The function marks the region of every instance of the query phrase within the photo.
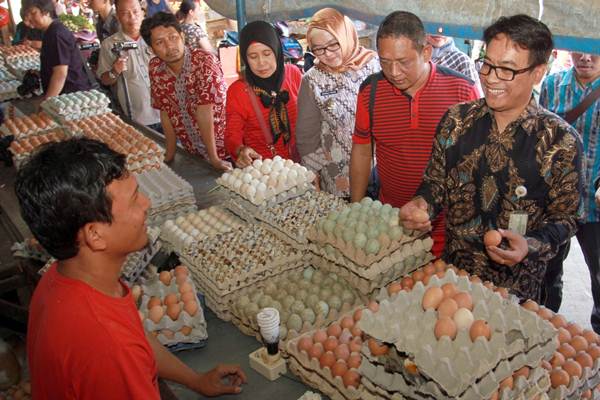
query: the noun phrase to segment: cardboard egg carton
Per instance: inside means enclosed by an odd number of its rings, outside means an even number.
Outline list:
[[[178,293],[178,286],[174,277],[168,286],[159,280],[155,273],[153,279],[147,281],[142,284],[143,293],[139,309],[144,318],[143,323],[145,330],[149,332],[159,332],[156,336],[159,341],[164,345],[169,346],[181,343],[195,343],[204,341],[208,338],[207,325],[200,302],[197,300],[196,289],[192,280],[189,276],[185,281],[191,285],[198,305],[198,310],[194,316],[190,316],[183,308],[179,316],[175,321],[165,314],[157,324],[148,318],[148,302],[152,296],[154,296],[164,300],[165,296],[171,293]],[[192,327],[190,335],[185,335],[180,331],[183,326]],[[166,329],[175,333],[172,338],[165,336],[161,331]]]
[[[304,351],[298,350],[298,343],[302,337],[313,335],[314,331],[310,331],[297,337],[288,341],[285,347],[288,358],[288,368],[307,385],[316,388],[334,400],[352,400],[365,399],[363,386],[360,382],[358,389],[352,386],[346,387],[343,382],[341,377],[333,375],[330,369],[326,366],[322,368],[318,359],[312,358]],[[360,374],[360,370],[354,370]]]
[[[369,266],[392,254],[406,243],[411,242],[424,234],[407,230],[399,224],[399,209],[391,207],[391,205],[365,198],[359,202],[353,203],[340,210],[333,211],[313,225],[308,233],[309,240],[322,247],[329,245],[340,251],[346,258],[358,265]],[[357,239],[362,234],[362,244],[358,244]],[[376,246],[370,248],[371,244]]]
[[[215,181],[233,195],[237,195],[251,205],[264,207],[271,206],[284,202],[289,199],[303,194],[308,190],[315,189],[312,185],[315,175],[300,164],[295,163],[291,160],[285,160],[276,155],[273,159],[255,160],[253,164],[242,169],[237,168],[230,172],[225,173]]]
[[[122,268],[121,273],[122,278],[127,282],[131,284],[135,283],[157,253],[161,248],[161,243],[158,239],[160,233],[160,229],[155,227],[147,227],[148,243],[142,250],[129,254]]]
[[[13,135],[18,140],[30,136],[32,136],[44,133],[51,129],[57,128],[58,124],[42,111],[41,113],[25,116],[5,119],[4,123],[0,127],[0,133],[4,136]]]
[[[0,68],[0,81],[6,81],[19,80],[14,75],[3,66],[1,67]]]
[[[15,140],[9,145],[9,150],[13,155],[13,161],[18,169],[30,156],[33,153],[42,145],[51,142],[59,142],[68,139],[69,137],[62,129],[56,128],[35,136],[25,137],[19,140]]]
[[[18,80],[10,80],[6,81],[0,81],[0,101],[6,101],[22,97],[18,94],[17,89],[22,83]]]
[[[105,94],[97,90],[93,89],[88,91],[82,91],[65,94],[48,98],[41,103],[41,108],[54,118],[61,122],[70,121],[101,114],[110,113],[109,107],[110,101]]]
[[[596,359],[592,368],[584,367],[581,379],[575,376],[571,377],[568,387],[562,386],[555,388],[548,389],[548,395],[551,400],[561,400],[566,399],[568,400],[583,399],[583,393],[589,389],[593,390],[593,399],[600,399],[600,391],[594,390],[600,383],[600,359]]]
[[[359,371],[365,372],[361,380],[363,392],[363,399],[386,399],[391,400],[407,398],[408,399],[427,400],[438,399],[434,397],[416,390],[410,393],[406,393],[400,394],[400,391],[411,384],[406,382],[401,374],[391,373],[385,370],[384,366],[371,364],[368,359],[363,358]],[[513,388],[497,389],[499,395],[495,397],[496,393],[486,397],[483,393],[477,393],[468,399],[478,400],[492,398],[496,398],[499,400],[547,400],[548,397],[546,393],[550,385],[548,373],[544,368],[539,367],[531,369],[528,377],[520,376],[514,379]],[[464,396],[459,399],[466,399]]]
[[[250,336],[254,336],[261,342],[261,337],[255,315],[259,310],[265,307],[274,307],[280,312],[280,345],[285,349],[285,342],[305,333],[326,326],[340,319],[342,315],[346,314],[364,304],[367,299],[358,293],[354,293],[349,284],[335,274],[324,274],[310,266],[301,270],[295,270],[287,272],[266,281],[259,287],[254,287],[249,291],[233,300],[230,306],[232,321],[242,332]],[[286,323],[291,314],[297,314],[302,320],[302,325],[300,330],[291,329]],[[297,300],[302,304],[304,310],[295,310]],[[337,296],[336,301],[327,301],[333,296]],[[289,296],[294,299],[293,304],[289,304],[292,299],[284,300]],[[335,307],[331,306],[339,300],[339,306]],[[295,286],[285,291],[291,284]],[[246,310],[250,310],[250,316]],[[321,302],[326,304],[317,304]]]
[[[161,168],[157,169],[145,170],[135,174],[141,191],[151,200],[151,208],[148,213],[148,222],[152,225],[160,225],[168,219],[174,219],[181,215],[188,214],[197,210],[195,197],[192,186],[178,175],[170,168],[164,164],[161,164]]]
[[[314,247],[310,247],[313,252],[313,264],[321,270],[335,273],[350,283],[352,287],[359,291],[361,294],[369,296],[374,292],[403,276],[408,274],[431,261],[435,257],[428,251],[421,251],[417,248],[416,254],[410,254],[403,259],[388,266],[387,264],[376,264],[366,271],[364,268],[356,266],[344,266],[328,259],[324,252],[317,253]],[[408,247],[405,254],[408,254],[409,249],[415,250],[415,247]]]
[[[189,268],[192,278],[205,297],[206,305],[221,319],[225,321],[230,321],[233,317],[231,311],[231,302],[252,290],[256,287],[260,287],[272,279],[289,271],[300,270],[304,268],[307,263],[303,260],[289,263],[282,268],[270,270],[266,270],[261,273],[254,276],[252,282],[244,286],[238,286],[235,290],[225,291],[219,289],[201,270],[194,266],[184,257],[180,257],[181,261]]]
[[[165,221],[162,226],[161,235],[162,240],[170,244],[170,249],[180,255],[186,255],[193,254],[198,248],[207,245],[203,242],[216,238],[217,235],[240,229],[244,229],[245,222],[223,208],[218,206],[213,206],[206,209],[190,212]]]
[[[308,230],[314,225],[315,221],[323,217],[333,210],[339,210],[346,204],[344,200],[325,192],[319,191],[320,192],[310,190],[299,196],[291,199],[283,203],[277,204],[271,207],[252,207],[247,211],[252,213],[252,217],[262,222],[266,228],[279,237],[293,245],[305,245],[308,243],[307,234]]]
[[[460,291],[469,292],[473,299],[473,318],[486,320],[493,331],[489,341],[481,337],[472,342],[467,330],[459,330],[454,341],[445,335],[437,341],[434,335],[434,326],[437,320],[437,312],[433,310],[424,311],[421,304],[426,287],[418,281],[410,292],[401,291],[388,300],[383,300],[377,313],[365,311],[359,325],[362,330],[373,338],[394,345],[391,349],[397,355],[401,354],[415,364],[426,381],[418,381],[418,390],[440,399],[460,397],[465,399],[472,398],[478,393],[489,396],[496,389],[501,381],[525,365],[534,366],[551,357],[556,348],[556,331],[552,325],[513,302],[486,288],[480,283],[471,283],[467,277],[459,277],[449,268],[442,279],[432,276],[427,287],[442,285],[449,282],[454,283]],[[406,385],[398,391],[408,394],[416,389],[410,385]],[[397,371],[405,376],[408,382],[414,380],[406,371]],[[370,350],[363,348],[363,352],[370,358]],[[379,296],[384,297],[387,291],[383,288]]]

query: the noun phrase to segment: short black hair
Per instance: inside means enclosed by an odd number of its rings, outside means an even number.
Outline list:
[[[194,0],[182,0],[178,11],[177,12],[176,16],[178,19],[182,19],[186,17],[190,12],[191,11],[195,10],[197,6]]]
[[[377,48],[380,39],[391,37],[396,38],[403,36],[411,40],[416,50],[420,52],[427,43],[425,29],[423,24],[419,17],[412,13],[405,11],[395,11],[385,17],[378,29],[376,38]]]
[[[18,172],[15,187],[16,194],[20,204],[22,216],[34,236],[47,251],[59,261],[75,257],[80,250],[76,235],[85,224],[93,222],[112,222],[112,201],[106,189],[113,180],[125,178],[128,174],[125,161],[125,156],[112,150],[105,143],[85,138],[80,138],[46,145],[39,149]]]
[[[175,28],[178,33],[182,33],[182,28],[174,14],[165,12],[157,12],[152,16],[144,19],[141,25],[140,31],[141,35],[148,46],[151,46],[151,32],[154,28],[159,27],[164,27],[166,28],[171,27]]]
[[[24,15],[32,8],[35,7],[39,9],[42,13],[49,14],[52,18],[56,18],[54,3],[52,0],[23,0],[21,8]]]
[[[529,60],[531,67],[547,63],[554,47],[552,33],[544,23],[539,20],[523,14],[519,14],[513,16],[505,17],[501,17],[491,25],[485,29],[483,37],[487,47],[492,40],[502,33],[507,36],[515,43],[522,48],[530,51]]]

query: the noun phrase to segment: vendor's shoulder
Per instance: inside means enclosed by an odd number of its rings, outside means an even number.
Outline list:
[[[371,86],[374,82],[379,81],[385,79],[382,72],[377,72],[370,75],[366,78],[365,79],[360,86],[359,92],[360,91],[362,91]]]
[[[476,100],[458,103],[450,106],[446,114],[449,115],[456,115],[462,117],[468,116],[478,112],[485,106],[485,99],[481,98]]]
[[[228,95],[231,94],[238,94],[241,92],[246,90],[247,85],[244,79],[240,78],[234,82],[230,85],[228,91]]]

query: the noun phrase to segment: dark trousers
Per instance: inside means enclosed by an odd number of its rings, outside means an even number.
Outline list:
[[[600,333],[600,223],[587,223],[580,224],[576,235],[583,252],[586,263],[590,272],[592,296],[594,301],[591,318],[591,325],[595,332]],[[568,254],[570,245],[568,243],[560,248],[556,257],[548,263],[545,279],[543,294],[543,304],[554,311],[558,311],[562,298],[562,265]]]
[[[591,318],[591,323],[592,327],[596,333],[600,333],[600,223],[597,222],[593,223],[581,224],[577,233],[577,238],[583,251],[584,257],[590,273],[592,295],[594,302]]]
[[[548,263],[545,276],[542,293],[542,304],[553,311],[558,313],[562,300],[562,292],[563,284],[562,280],[563,270],[563,261],[567,258],[570,248],[570,240],[559,248],[557,255]]]

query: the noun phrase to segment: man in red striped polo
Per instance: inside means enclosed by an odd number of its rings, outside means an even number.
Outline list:
[[[432,46],[427,43],[423,24],[417,16],[408,12],[396,11],[386,17],[377,31],[377,47],[383,74],[373,74],[362,84],[358,97],[350,171],[352,201],[358,201],[365,195],[369,179],[372,159],[372,143],[375,144],[375,156],[380,183],[379,200],[399,208],[412,199],[421,181],[428,162],[437,125],[450,106],[479,98],[474,81],[452,70],[431,63]],[[434,254],[439,256],[444,248],[445,227],[444,216],[440,215],[433,223]],[[371,88],[376,83],[373,110],[369,110]]]

